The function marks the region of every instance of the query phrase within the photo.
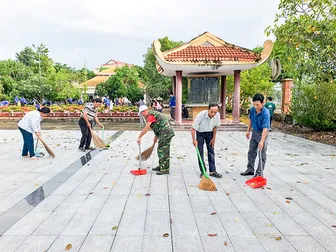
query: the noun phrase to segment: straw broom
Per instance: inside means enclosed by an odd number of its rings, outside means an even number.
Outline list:
[[[196,147],[196,150],[198,158],[200,161],[203,173],[203,175],[200,182],[198,186],[199,189],[209,191],[217,191],[217,189],[215,183],[210,179],[208,175],[205,171],[204,165],[198,149],[198,147]]]
[[[55,154],[53,152],[41,138],[39,138],[39,139],[44,146],[45,149],[47,150],[48,154],[54,158],[55,156]]]
[[[153,145],[148,148],[142,152],[141,153],[141,160],[147,160],[151,155],[153,151],[155,145],[155,141],[153,144]],[[136,158],[138,161],[140,158],[139,154]]]
[[[94,143],[97,148],[106,148],[106,145],[103,140],[96,135],[91,128],[90,126],[89,128],[91,132],[92,138],[92,139]]]

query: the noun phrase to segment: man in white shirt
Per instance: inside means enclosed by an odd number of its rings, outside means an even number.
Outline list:
[[[219,107],[217,103],[210,103],[208,109],[200,112],[195,119],[193,124],[191,134],[192,132],[192,138],[194,146],[198,147],[202,161],[204,165],[204,150],[203,152],[204,144],[205,140],[208,152],[208,156],[210,175],[221,179],[222,175],[216,172],[214,148],[217,130],[220,125],[220,115],[218,111]],[[204,176],[203,175],[200,160],[198,160],[201,173],[200,177]]]

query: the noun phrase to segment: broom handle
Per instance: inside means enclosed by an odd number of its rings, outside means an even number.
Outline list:
[[[102,140],[104,140],[104,125],[102,128]]]
[[[36,153],[38,145],[38,139],[39,141],[38,137],[36,140],[35,151]]]
[[[263,170],[264,170],[262,158],[262,150],[259,149],[259,160],[261,167],[261,175],[263,178]]]
[[[196,150],[198,158],[200,162],[203,173],[206,178],[210,178],[209,177],[208,175],[205,171],[204,165],[201,157],[200,154],[198,147],[196,147]]]
[[[141,164],[141,157],[142,159],[141,154],[141,144],[139,144],[139,165],[138,170],[140,170]]]

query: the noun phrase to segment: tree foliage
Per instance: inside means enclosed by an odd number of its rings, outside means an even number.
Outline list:
[[[322,128],[336,128],[336,124],[332,122],[334,119],[331,115],[312,108],[313,104],[318,104],[321,110],[330,110],[330,99],[335,96],[335,92],[336,64],[336,0],[281,0],[279,6],[279,12],[276,16],[274,24],[266,29],[267,34],[272,33],[276,36],[276,55],[281,61],[285,76],[293,78],[295,83],[291,109],[294,119],[303,125],[316,128],[318,124]],[[321,96],[326,90],[327,86],[329,90],[329,95],[325,96]],[[305,112],[310,111],[311,115]]]
[[[146,54],[143,55],[144,59],[144,74],[140,76],[146,76],[146,78],[142,80],[146,83],[148,95],[153,98],[157,97],[161,97],[165,99],[169,97],[169,90],[171,90],[172,84],[172,78],[164,76],[158,73],[156,66],[156,60],[151,46],[147,50]],[[184,43],[182,41],[178,42],[169,40],[167,36],[159,39],[161,46],[161,51],[163,52],[179,46]]]

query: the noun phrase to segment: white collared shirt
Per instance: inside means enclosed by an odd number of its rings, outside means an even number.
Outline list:
[[[41,132],[40,124],[42,120],[42,116],[41,116],[39,111],[35,110],[37,111],[31,111],[26,114],[25,115],[19,122],[18,125],[21,128],[31,133],[37,132]]]
[[[215,127],[219,127],[220,125],[220,114],[218,111],[217,114],[212,118],[210,118],[208,114],[208,110],[204,110],[199,113],[194,121],[193,125],[192,127],[199,132],[212,132],[214,128]]]

